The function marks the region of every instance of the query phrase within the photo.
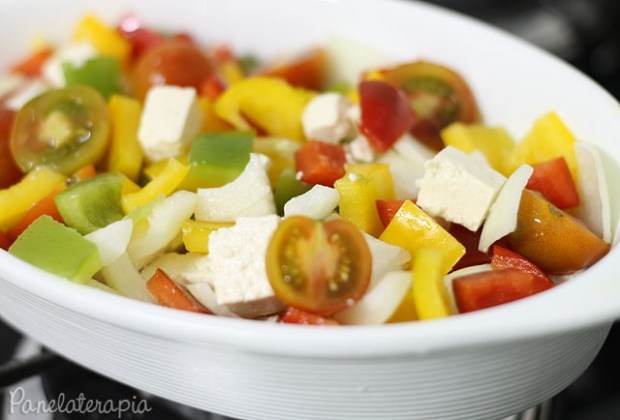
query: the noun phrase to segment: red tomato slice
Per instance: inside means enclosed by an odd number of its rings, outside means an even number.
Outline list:
[[[359,87],[361,114],[361,131],[367,138],[371,146],[378,152],[385,152],[404,134],[409,131],[415,122],[415,118],[406,95],[402,91],[387,83],[381,81],[371,80],[362,82]]]
[[[453,271],[463,268],[471,266],[490,263],[491,257],[486,253],[481,252],[478,250],[478,246],[480,238],[480,231],[476,232],[472,232],[466,228],[456,223],[452,223],[449,229],[449,233],[457,239],[466,249],[465,255],[457,262],[453,268]]]
[[[42,67],[45,62],[52,54],[53,50],[49,48],[45,48],[36,52],[22,61],[14,65],[11,70],[14,73],[18,73],[24,75],[28,77],[38,77],[41,73]]]
[[[317,141],[310,141],[303,144],[298,150],[295,155],[296,166],[297,170],[301,172],[301,181],[313,185],[318,184],[333,187],[335,181],[341,178],[345,173],[346,156],[343,147],[338,145],[334,145]]]
[[[277,64],[261,73],[266,76],[281,78],[285,80],[291,85],[319,91],[324,89],[326,84],[328,69],[327,55],[324,49],[317,48],[309,51],[297,58]]]
[[[545,198],[557,207],[561,209],[567,209],[575,207],[579,205],[579,197],[576,186],[564,157],[560,157],[538,164],[534,166],[534,171],[526,187],[528,189],[540,192]]]
[[[411,107],[417,119],[411,128],[412,135],[427,145],[437,150],[443,149],[444,145],[439,134],[441,130],[453,122],[473,123],[479,121],[479,111],[471,89],[461,75],[449,68],[439,64],[423,61],[419,61],[384,70],[381,73],[386,82],[390,83],[406,92]]]
[[[460,312],[464,313],[491,307],[523,298],[554,287],[550,281],[542,279],[531,273],[519,269],[509,268],[496,271],[492,271],[474,274],[454,279],[453,288],[456,302]]]
[[[156,32],[144,27],[140,19],[133,15],[129,15],[122,20],[117,28],[117,32],[131,43],[132,47],[132,58],[135,59],[140,57],[148,50],[164,42],[165,38]]]
[[[300,216],[285,218],[274,234],[267,249],[266,264],[268,278],[277,298],[287,305],[321,316],[330,316],[345,309],[363,296],[369,284],[371,271],[371,256],[367,243],[358,227],[345,220],[334,220],[324,223]]]
[[[14,160],[10,148],[10,135],[15,116],[15,112],[5,109],[0,108],[0,189],[7,188],[19,181],[23,175]]]
[[[169,276],[161,269],[157,269],[155,273],[147,283],[147,288],[155,297],[160,305],[176,309],[199,313],[208,313],[171,280]]]
[[[295,324],[312,325],[328,325],[332,326],[336,325],[340,325],[337,321],[307,312],[301,310],[293,307],[289,307],[282,319],[283,323]]]
[[[551,286],[553,285],[548,277],[541,269],[521,255],[504,247],[497,245],[493,245],[493,255],[491,259],[491,265],[494,270],[501,270],[510,268],[517,269],[527,272],[537,277],[542,281],[548,282]]]

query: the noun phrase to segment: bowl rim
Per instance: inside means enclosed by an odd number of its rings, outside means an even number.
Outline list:
[[[561,333],[611,322],[620,315],[620,290],[610,294],[610,289],[613,285],[613,260],[620,258],[620,249],[614,247],[602,260],[566,283],[538,295],[482,311],[429,321],[371,326],[313,327],[272,323],[193,314],[132,300],[76,284],[32,266],[0,249],[0,278],[26,291],[85,316],[136,332],[178,341],[199,343],[203,345],[214,344],[264,354],[295,357],[303,356],[336,358],[421,355],[434,350],[453,350]],[[514,36],[481,21],[438,6],[414,1],[394,0],[314,0],[318,2],[333,3],[343,7],[376,7],[380,5],[410,11],[414,10],[450,18],[487,32],[507,44],[552,63],[595,89],[598,96],[612,104],[619,105],[611,96],[587,76],[548,53]],[[0,7],[18,2],[0,2]],[[585,309],[581,303],[585,300],[591,303]]]

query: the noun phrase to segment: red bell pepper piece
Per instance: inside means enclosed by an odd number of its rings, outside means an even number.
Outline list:
[[[491,256],[478,250],[478,246],[480,238],[480,231],[472,232],[466,228],[456,223],[452,223],[448,231],[453,236],[466,248],[466,254],[457,262],[453,268],[455,270],[471,266],[490,263],[491,259]]]
[[[309,141],[302,145],[296,153],[295,157],[297,170],[301,172],[301,181],[312,185],[319,184],[330,187],[333,187],[335,181],[341,178],[345,173],[346,156],[342,146],[329,144],[317,141]]]
[[[337,321],[330,319],[322,317],[322,316],[306,312],[302,310],[293,307],[289,307],[282,319],[283,323],[295,324],[312,325],[326,325],[331,326],[340,325]]]
[[[559,157],[534,166],[534,171],[526,187],[528,189],[540,192],[545,198],[557,207],[561,209],[568,209],[578,206],[580,201],[576,186],[564,157]]]
[[[177,286],[163,270],[157,269],[155,273],[147,283],[147,288],[155,297],[160,305],[176,309],[199,313],[207,313],[206,311],[185,293],[182,289]]]
[[[283,63],[280,63],[264,71],[262,74],[266,76],[279,78],[283,79],[293,86],[319,91],[325,88],[328,70],[327,61],[327,53],[322,49],[314,49],[307,52],[299,57]]]
[[[13,242],[13,238],[8,234],[4,232],[0,231],[0,249],[3,249],[8,251],[9,248]]]
[[[49,48],[43,48],[33,54],[22,61],[14,65],[10,70],[14,73],[18,73],[24,75],[28,77],[35,77],[40,75],[43,65],[52,54],[53,50]]]
[[[491,265],[494,270],[513,269],[518,269],[529,273],[544,281],[551,283],[550,279],[547,276],[541,269],[521,255],[504,247],[497,245],[493,245],[493,255],[491,259]]]

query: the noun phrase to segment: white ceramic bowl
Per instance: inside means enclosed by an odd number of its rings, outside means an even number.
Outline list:
[[[193,315],[125,299],[76,285],[40,271],[0,251],[0,314],[7,322],[68,358],[108,376],[157,395],[203,409],[246,419],[339,418],[468,419],[501,417],[523,410],[558,393],[586,369],[603,343],[612,320],[620,315],[619,250],[616,246],[602,261],[566,284],[526,300],[475,313],[437,321],[370,327],[313,328]],[[416,3],[385,0],[229,0],[225,2],[197,0],[164,1],[0,0],[0,65],[20,56],[33,33],[64,40],[79,17],[91,10],[112,22],[131,10],[156,27],[185,29],[205,42],[230,41],[236,50],[276,55],[319,43],[336,33],[357,39],[404,61],[419,57],[441,61],[457,69],[470,81],[488,123],[503,125],[519,138],[538,115],[555,109],[579,137],[603,147],[608,173],[613,177],[620,161],[620,109],[615,100],[587,78],[551,56],[487,26],[443,10]],[[620,184],[614,179],[612,197],[620,197]],[[613,204],[613,220],[618,220],[618,199]]]

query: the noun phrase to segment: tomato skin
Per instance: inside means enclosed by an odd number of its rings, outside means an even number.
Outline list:
[[[19,181],[23,175],[14,160],[10,148],[10,135],[15,116],[15,112],[5,109],[0,108],[0,189],[8,188]]]
[[[385,152],[405,133],[410,130],[416,120],[407,98],[402,91],[387,83],[375,80],[361,82],[359,87],[361,114],[361,131],[367,138],[372,148],[379,152]]]
[[[187,87],[193,87],[198,90],[205,78],[213,72],[213,66],[207,57],[194,45],[186,41],[168,40],[148,50],[138,61],[134,70],[134,89],[137,96],[142,99],[146,96],[147,91],[153,86],[166,84]]]
[[[307,312],[301,310],[293,307],[289,307],[286,312],[282,318],[282,323],[292,324],[313,325],[322,325],[333,326],[340,325],[337,321]]]
[[[561,209],[567,209],[579,206],[580,201],[576,186],[564,157],[560,157],[538,164],[534,166],[534,171],[528,182],[526,188],[539,192],[549,201],[557,207]]]
[[[334,220],[326,222],[319,222],[303,216],[293,216],[284,219],[274,234],[267,249],[266,264],[268,278],[277,298],[286,305],[317,315],[327,317],[345,309],[363,296],[370,282],[371,266],[371,256],[367,243],[360,230],[350,222],[343,220]]]
[[[148,50],[164,42],[164,38],[156,32],[144,27],[138,17],[134,15],[127,15],[120,23],[117,28],[117,32],[124,38],[130,42],[132,46],[132,50],[131,55],[132,59],[136,59],[140,57]]]
[[[474,274],[454,279],[453,288],[457,305],[461,313],[470,312],[495,306],[517,300],[543,291],[553,287],[552,283],[520,269],[509,268],[496,271],[492,271]]]
[[[266,76],[281,78],[293,86],[300,87],[312,90],[322,90],[326,84],[328,67],[327,66],[327,55],[324,49],[313,49],[298,57],[282,63],[279,63],[272,67],[265,70],[262,74]]]
[[[334,187],[334,182],[341,178],[345,173],[346,156],[342,146],[316,141],[310,141],[303,144],[295,154],[296,169],[301,172],[301,181],[313,185],[318,184],[330,187]]]
[[[533,263],[517,253],[501,246],[497,244],[493,246],[493,255],[491,259],[491,265],[494,270],[499,270],[511,268],[521,270],[529,273],[535,276],[544,282],[545,281],[551,283],[551,281],[543,271]]]
[[[381,71],[384,80],[405,91],[415,114],[417,118],[411,129],[412,135],[428,146],[436,150],[444,148],[439,132],[453,122],[458,121],[468,124],[474,123],[480,120],[479,110],[472,91],[462,76],[453,70],[440,64],[426,61],[417,61]]]

